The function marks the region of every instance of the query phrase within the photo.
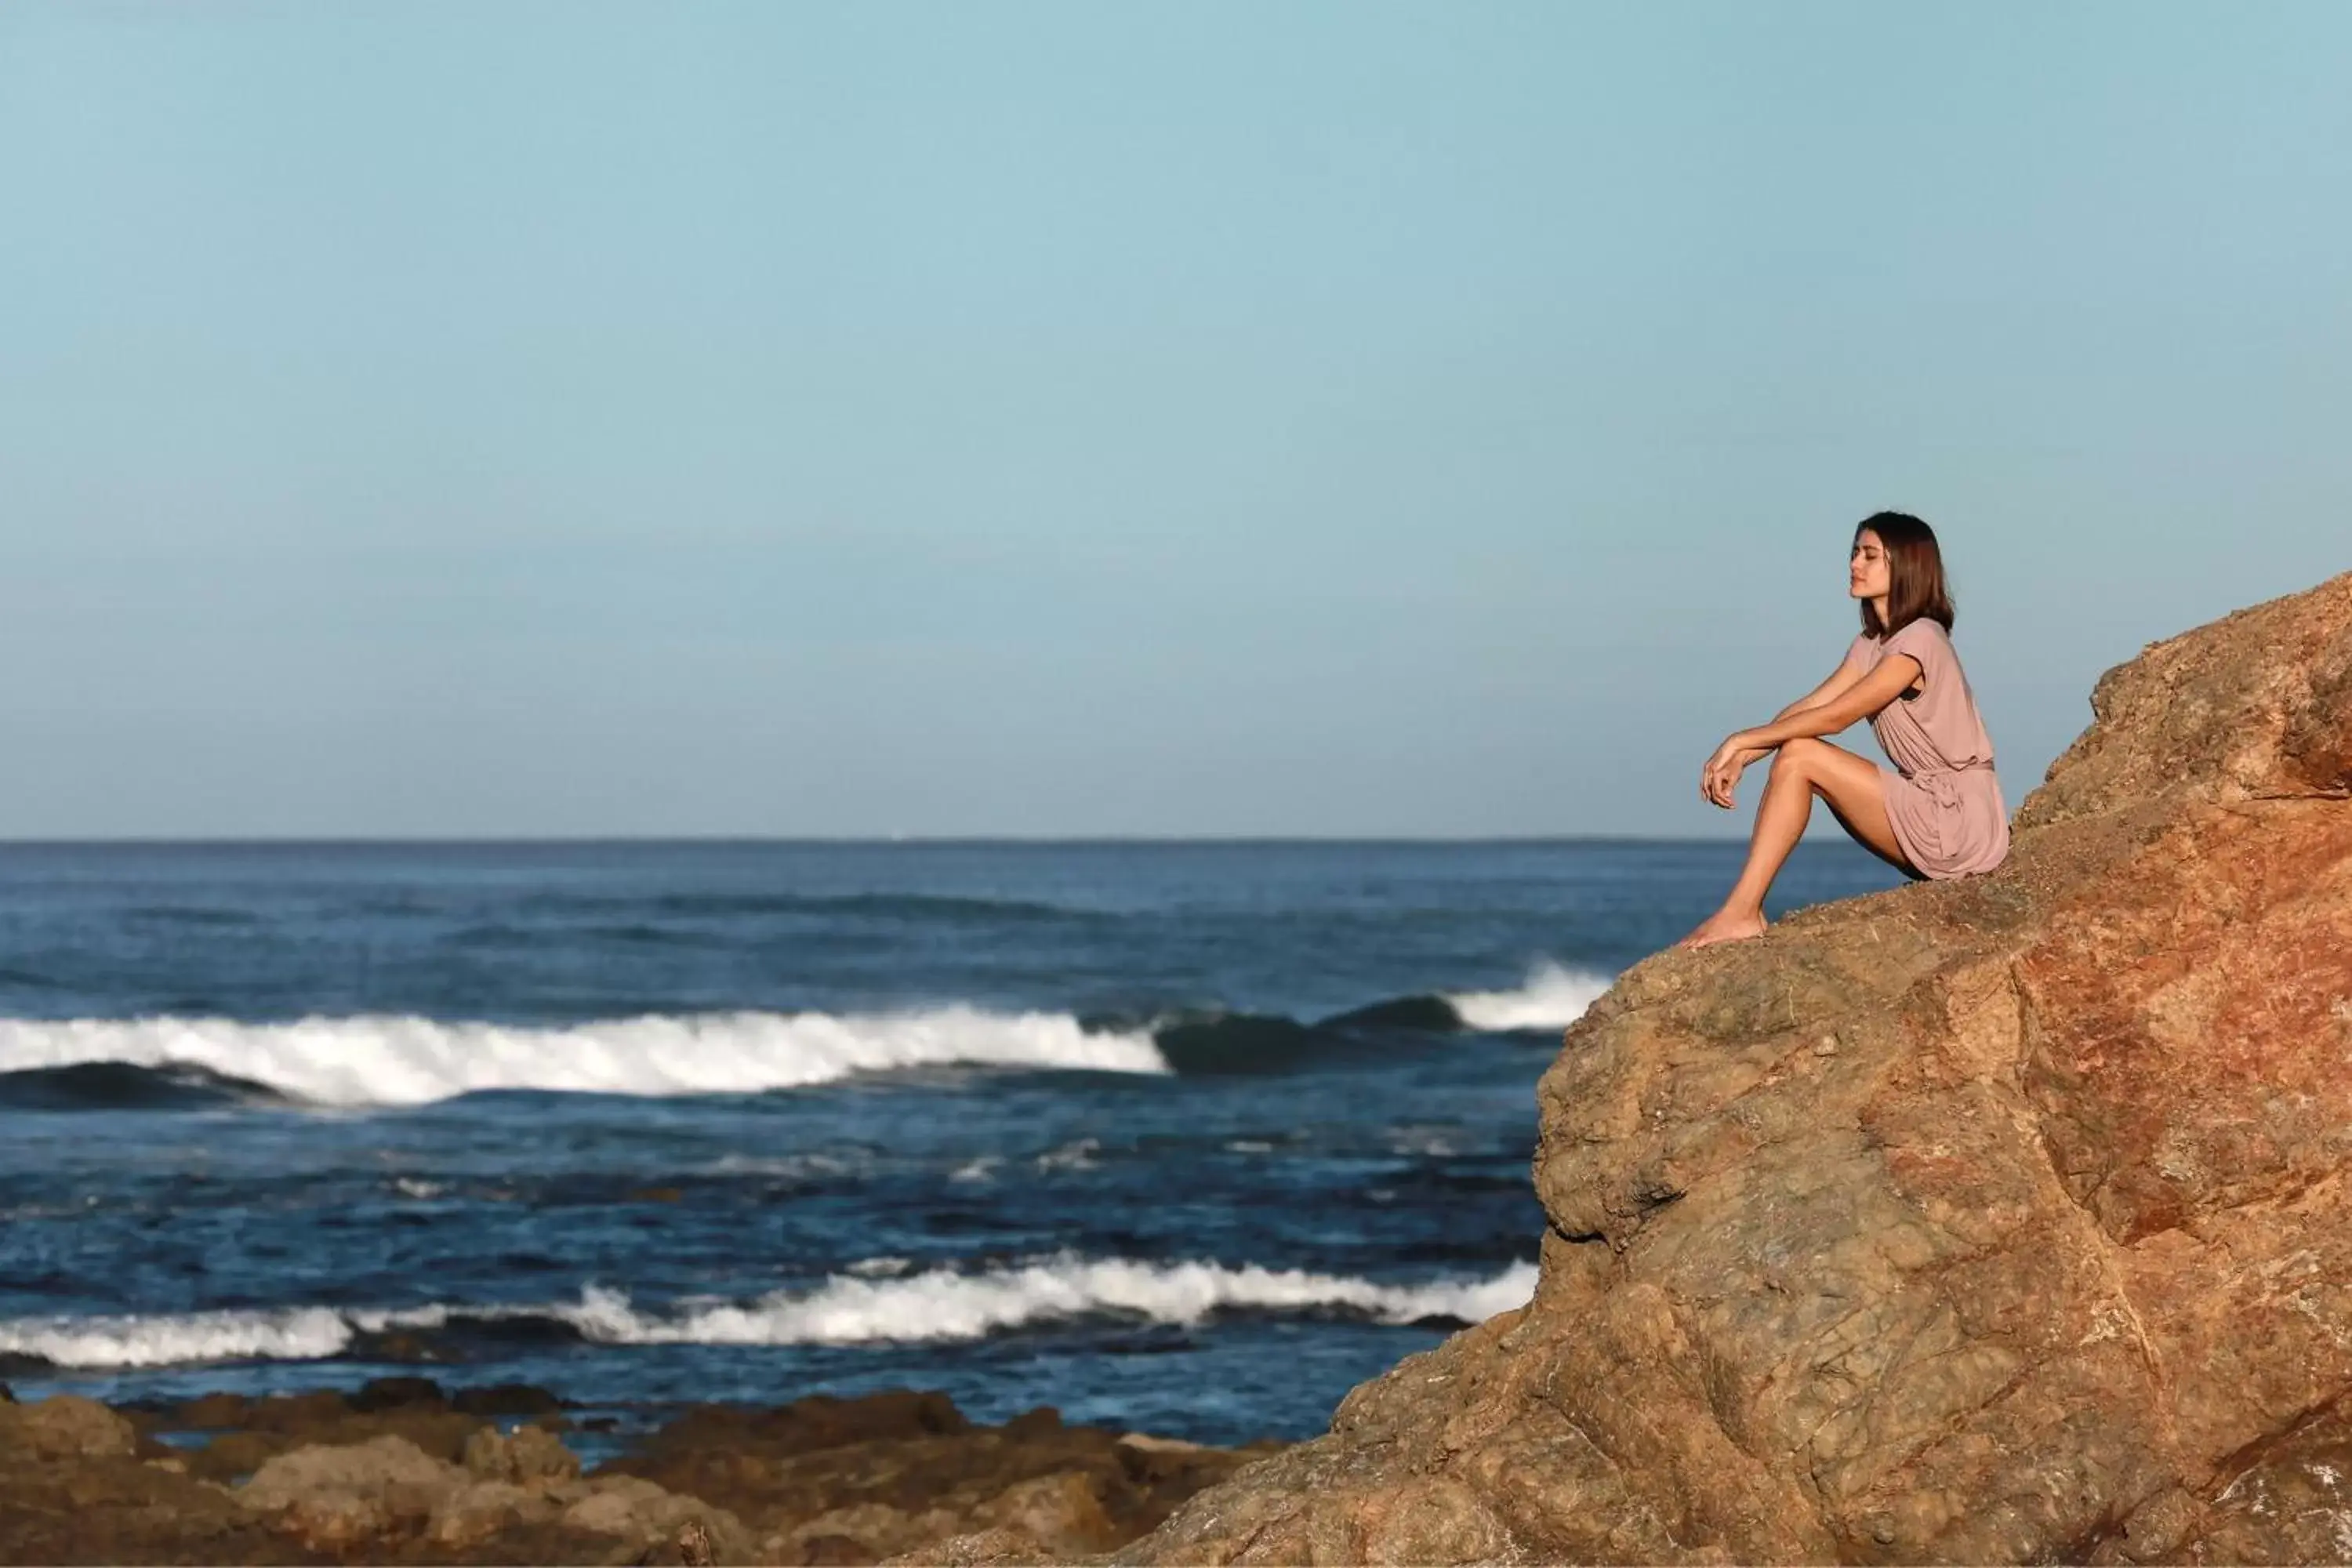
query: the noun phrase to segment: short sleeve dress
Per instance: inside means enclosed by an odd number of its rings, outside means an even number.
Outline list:
[[[1907,654],[1918,661],[1924,677],[1922,689],[1892,700],[1870,720],[1876,739],[1894,766],[1879,768],[1894,836],[1911,863],[1929,879],[1943,879],[1990,871],[2004,859],[2010,844],[2008,816],[1993,766],[1992,746],[1948,634],[1940,623],[1922,617],[1911,621],[1882,642],[1863,633],[1849,650],[1866,674],[1892,653]]]

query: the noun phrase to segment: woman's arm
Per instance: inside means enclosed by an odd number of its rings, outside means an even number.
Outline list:
[[[1789,708],[1765,726],[1740,731],[1727,739],[1702,769],[1702,796],[1710,803],[1729,808],[1739,773],[1751,762],[1793,739],[1836,734],[1892,702],[1924,673],[1919,662],[1907,654],[1889,654],[1866,674],[1848,677],[1844,668],[1820,689]]]
[[[1771,723],[1732,737],[1743,742],[1743,749],[1774,749],[1790,740],[1804,737],[1822,737],[1840,732],[1894,701],[1923,675],[1922,665],[1909,654],[1892,653],[1866,674],[1851,679],[1828,697],[1783,710]]]
[[[1787,719],[1805,710],[1823,704],[1843,693],[1862,677],[1862,659],[1859,651],[1851,651],[1839,666],[1816,688],[1782,709],[1775,716],[1775,722]]]

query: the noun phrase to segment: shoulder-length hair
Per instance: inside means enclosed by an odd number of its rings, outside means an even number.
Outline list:
[[[1937,542],[1929,525],[1913,514],[1883,510],[1865,519],[1855,528],[1854,543],[1865,531],[1875,534],[1884,547],[1889,564],[1888,614],[1883,626],[1872,600],[1864,597],[1860,605],[1863,630],[1874,638],[1888,637],[1913,621],[1923,617],[1935,620],[1949,634],[1956,619]]]

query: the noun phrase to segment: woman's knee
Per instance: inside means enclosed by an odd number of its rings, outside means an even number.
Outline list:
[[[1818,775],[1820,760],[1832,749],[1824,742],[1810,737],[1798,737],[1784,742],[1776,752],[1773,764],[1776,771],[1789,771],[1811,778]]]

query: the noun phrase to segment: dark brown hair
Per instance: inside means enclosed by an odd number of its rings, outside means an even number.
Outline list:
[[[1915,515],[1882,510],[1864,520],[1855,529],[1854,543],[1864,531],[1877,534],[1889,562],[1888,624],[1881,626],[1873,602],[1867,597],[1861,602],[1862,625],[1865,634],[1876,638],[1887,637],[1922,616],[1939,623],[1948,635],[1956,619],[1937,539],[1930,526]]]

